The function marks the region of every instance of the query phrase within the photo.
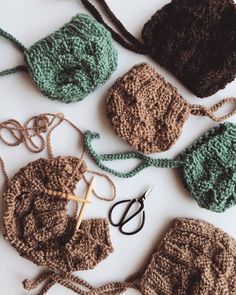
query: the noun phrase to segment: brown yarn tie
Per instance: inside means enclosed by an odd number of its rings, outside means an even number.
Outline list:
[[[29,280],[27,279],[23,281],[23,287],[28,290],[32,290],[38,287],[41,283],[46,282],[42,289],[37,295],[45,295],[49,290],[51,288],[57,283],[63,286],[79,295],[118,295],[122,293],[129,288],[133,288],[138,289],[138,281],[136,275],[131,277],[127,281],[123,282],[117,282],[109,283],[101,287],[95,288],[89,284],[89,283],[75,275],[67,273],[58,273],[51,271],[46,271],[40,275],[37,279],[33,280]],[[83,289],[88,289],[85,291],[80,288],[83,287]]]
[[[205,106],[194,104],[190,105],[191,114],[194,115],[202,116],[206,116],[210,117],[213,121],[217,122],[221,122],[227,119],[236,114],[236,108],[235,108],[231,111],[225,115],[217,117],[214,113],[216,112],[220,109],[225,105],[229,103],[233,103],[236,104],[236,98],[230,97],[232,98],[229,98],[223,99],[211,107],[210,108],[206,108]]]

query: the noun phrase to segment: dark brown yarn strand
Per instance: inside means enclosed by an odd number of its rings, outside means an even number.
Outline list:
[[[80,0],[83,4],[91,13],[96,19],[98,21],[104,25],[111,33],[114,39],[115,40],[127,49],[139,54],[147,54],[148,52],[147,48],[137,39],[130,33],[129,33],[117,17],[116,17],[107,4],[104,0],[100,0],[96,2],[101,5],[109,17],[109,18],[119,31],[124,35],[127,40],[127,41],[118,33],[111,28],[104,20],[101,14],[91,2],[87,0]]]

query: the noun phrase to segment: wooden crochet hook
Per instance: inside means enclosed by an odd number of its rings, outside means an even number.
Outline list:
[[[76,226],[76,230],[78,230],[81,224],[83,218],[86,205],[86,203],[83,203],[80,210],[77,221]],[[87,191],[84,199],[87,201],[88,201],[88,199],[93,189],[93,185],[95,177],[93,177],[91,181]]]

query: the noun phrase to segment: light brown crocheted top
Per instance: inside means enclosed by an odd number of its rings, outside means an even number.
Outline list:
[[[220,117],[216,116],[215,112],[227,103],[236,103],[236,98],[227,98],[220,101],[208,109],[202,105],[190,104],[178,93],[176,88],[169,83],[158,73],[154,67],[146,63],[141,63],[133,67],[122,77],[118,79],[111,88],[105,102],[107,116],[116,134],[129,143],[134,149],[147,154],[157,152],[161,152],[169,149],[177,140],[180,136],[185,122],[190,115],[207,116],[216,122],[221,122],[236,113],[235,106],[232,111],[227,114]]]

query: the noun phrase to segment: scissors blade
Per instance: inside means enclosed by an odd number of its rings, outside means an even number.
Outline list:
[[[148,187],[150,188],[146,190],[146,192],[138,199],[142,200],[146,199],[146,197],[150,195],[154,187],[155,186],[150,186],[152,187]]]
[[[154,186],[152,186],[145,192],[144,196],[145,194],[145,197],[149,196],[153,190],[154,188]]]

